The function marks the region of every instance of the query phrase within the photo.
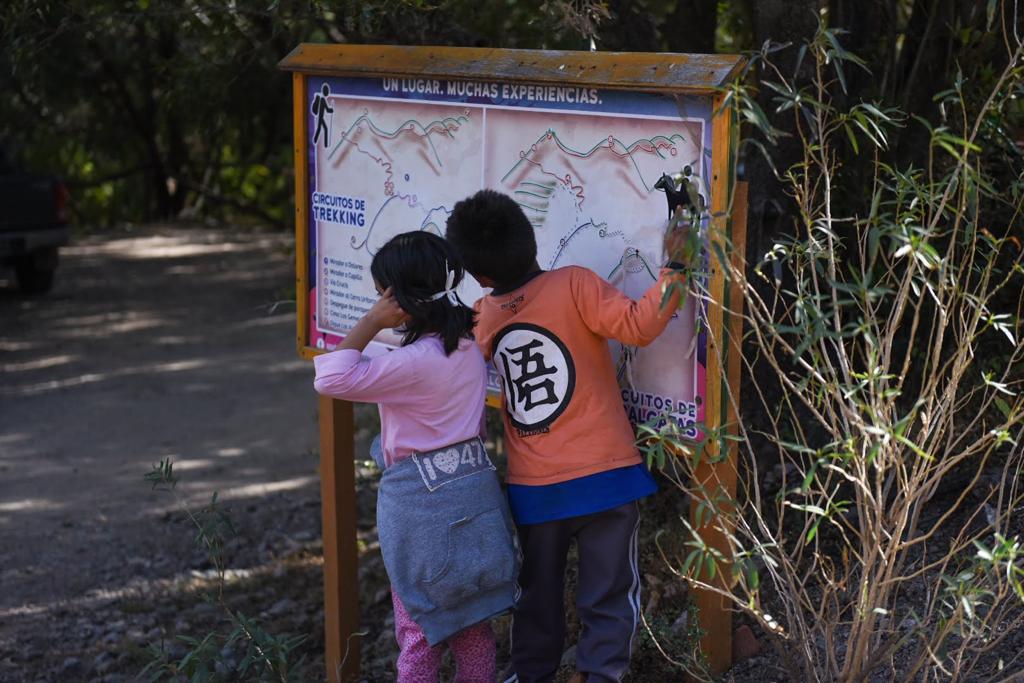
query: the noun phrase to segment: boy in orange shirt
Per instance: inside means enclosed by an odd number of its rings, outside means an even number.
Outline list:
[[[664,286],[679,276],[680,265],[672,261],[641,299],[634,302],[587,268],[571,266],[543,272],[537,264],[533,227],[512,198],[488,189],[456,204],[447,224],[446,236],[462,257],[467,271],[492,292],[477,302],[476,339],[486,358],[494,363],[501,379],[508,454],[508,498],[524,555],[513,622],[510,682],[552,682],[561,658],[566,629],[563,596],[567,551],[575,537],[579,558],[577,605],[582,628],[576,652],[577,671],[588,681],[618,681],[627,669],[640,610],[640,578],[637,566],[638,500],[656,491],[656,484],[644,465],[622,403],[607,339],[643,347],[663,331],[679,302],[677,292],[662,306]],[[686,231],[670,230],[665,237],[666,252],[673,256],[682,251]]]

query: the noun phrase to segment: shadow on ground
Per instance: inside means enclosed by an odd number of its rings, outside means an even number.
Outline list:
[[[300,681],[323,681],[322,555],[317,458],[316,399],[311,386],[312,368],[295,354],[292,255],[288,236],[165,226],[85,240],[65,250],[55,290],[45,297],[25,299],[0,275],[0,570],[0,681],[135,681],[148,658],[146,646],[157,643],[179,658],[186,651],[178,637],[228,631],[224,613],[204,599],[217,589],[212,564],[193,542],[195,530],[169,494],[151,491],[142,478],[159,460],[172,457],[181,480],[178,491],[186,505],[199,509],[217,491],[238,532],[225,549],[229,568],[224,602],[274,633],[307,635],[296,654],[306,658]],[[679,672],[660,651],[688,652],[687,597],[683,584],[668,573],[653,538],[658,529],[669,528],[689,506],[684,494],[665,484],[662,493],[644,502],[639,561],[644,585],[643,609],[650,621],[634,641],[637,649],[627,682],[677,680]],[[364,632],[360,652],[364,681],[393,681],[396,650],[387,581],[376,540],[374,513],[378,474],[367,462],[355,462],[360,549],[359,596]],[[556,680],[566,681],[573,671],[573,643],[579,628],[572,602],[576,563],[571,562],[567,577],[568,650]],[[770,659],[754,657],[738,681],[784,680]],[[357,406],[357,443],[365,448],[376,420],[373,406]],[[239,651],[224,649],[219,680],[238,680]],[[495,620],[501,668],[507,656],[508,617]]]
[[[203,505],[216,490],[227,504],[260,525],[258,536],[238,539],[255,563],[293,556],[319,537],[316,407],[309,365],[295,354],[292,254],[288,236],[165,226],[87,239],[64,250],[54,292],[39,298],[22,298],[10,279],[0,281],[0,543],[4,556],[0,577],[0,677],[4,680],[41,679],[60,680],[92,680],[96,673],[83,646],[95,635],[102,646],[118,643],[118,630],[96,622],[88,613],[161,581],[173,581],[205,569],[203,556],[193,551],[189,529],[173,529],[172,499],[151,492],[141,478],[157,460],[172,457],[182,478],[180,492],[190,504]],[[277,498],[288,512],[265,519],[260,510],[274,511]],[[87,638],[69,637],[65,628],[73,626]]]

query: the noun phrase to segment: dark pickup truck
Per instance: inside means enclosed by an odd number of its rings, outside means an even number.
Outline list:
[[[0,267],[13,265],[19,287],[23,292],[35,294],[48,291],[52,286],[58,262],[58,248],[67,243],[69,235],[69,194],[64,184],[54,176],[21,172],[14,166],[0,148]]]

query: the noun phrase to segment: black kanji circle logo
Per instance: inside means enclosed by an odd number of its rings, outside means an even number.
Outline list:
[[[565,410],[571,399],[575,385],[575,367],[567,348],[561,340],[547,329],[529,323],[516,323],[506,327],[497,335],[493,344],[493,358],[500,377],[507,411],[513,426],[522,431],[538,430],[547,427]]]

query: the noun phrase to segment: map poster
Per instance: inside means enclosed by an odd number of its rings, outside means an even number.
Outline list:
[[[711,98],[685,97],[585,87],[436,79],[382,78],[331,78],[307,76],[308,97],[309,340],[317,348],[331,350],[378,297],[368,269],[375,252],[396,233],[425,229],[442,236],[453,204],[482,188],[496,189],[516,199],[535,228],[540,267],[550,269],[572,264],[589,267],[635,300],[654,282],[663,260],[661,241],[669,211],[665,193],[655,186],[662,174],[677,174],[686,167],[708,206],[711,159]],[[660,337],[644,349],[611,343],[608,348],[617,369],[623,402],[632,422],[640,424],[669,416],[693,438],[699,438],[696,424],[704,421],[707,344],[703,305],[693,292]],[[468,277],[458,292],[467,305],[487,293]],[[379,353],[398,343],[398,336],[388,330],[366,352]],[[498,392],[497,377],[492,371],[490,389]]]

